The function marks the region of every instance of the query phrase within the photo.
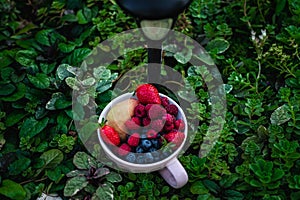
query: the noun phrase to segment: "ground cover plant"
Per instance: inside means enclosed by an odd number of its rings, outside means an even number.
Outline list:
[[[50,1],[20,0],[0,0],[0,170],[0,199],[35,199],[44,194],[56,194],[63,199],[180,199],[277,199],[300,199],[300,151],[299,147],[300,125],[300,2],[296,0],[251,1],[247,0],[194,0],[189,8],[179,16],[175,29],[195,39],[207,50],[221,72],[227,99],[226,121],[220,137],[211,152],[204,158],[198,158],[199,147],[208,128],[210,120],[210,99],[206,85],[208,80],[201,76],[204,69],[198,66],[190,66],[185,59],[189,53],[165,54],[165,59],[170,61],[175,69],[184,75],[196,93],[200,101],[192,106],[191,112],[197,109],[200,122],[191,147],[179,158],[188,173],[189,181],[182,189],[173,189],[155,172],[147,174],[136,174],[120,172],[103,165],[93,158],[97,156],[87,152],[78,136],[71,107],[74,76],[68,69],[76,69],[93,48],[106,39],[118,33],[137,27],[134,19],[123,12],[113,0],[54,0]],[[111,99],[114,82],[133,67],[147,62],[146,51],[138,50],[120,57],[116,63],[100,69],[102,85],[96,93],[98,115]]]

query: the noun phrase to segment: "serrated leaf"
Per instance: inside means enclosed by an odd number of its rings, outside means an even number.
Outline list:
[[[95,84],[96,80],[92,77],[89,78],[85,79],[82,81],[82,84],[85,86],[91,86]]]
[[[108,181],[112,183],[114,183],[122,181],[122,179],[121,175],[115,172],[111,172],[105,176],[107,180]]]
[[[64,190],[64,196],[71,197],[69,196],[74,196],[76,194],[81,190],[88,185],[88,182],[85,177],[74,177],[70,179],[66,182],[66,184]]]
[[[188,63],[192,57],[192,49],[189,48],[185,51],[187,52],[179,52],[175,53],[174,57],[179,63],[184,64]]]
[[[16,89],[16,87],[12,84],[8,83],[10,84],[2,84],[0,90],[0,95],[4,96],[12,94]]]
[[[223,53],[229,48],[230,44],[227,40],[221,38],[217,38],[211,41],[207,44],[206,49],[208,51],[216,51],[218,55],[219,54]]]
[[[271,116],[270,120],[272,124],[279,125],[283,124],[291,119],[290,112],[289,114],[289,109],[288,105],[285,104],[281,106],[276,109],[271,115]]]
[[[36,76],[33,76],[29,74],[27,74],[27,76],[30,82],[36,87],[40,89],[47,89],[50,85],[50,81],[47,75],[46,74],[38,73],[37,72]]]
[[[9,174],[12,175],[17,175],[21,173],[26,170],[29,166],[31,162],[31,160],[29,158],[23,157],[19,159],[10,164],[8,170],[9,168]]]
[[[43,168],[48,169],[52,169],[56,167],[57,165],[61,163],[64,157],[63,153],[60,150],[56,149],[52,149],[43,153],[43,154],[39,157],[45,161]]]
[[[68,71],[69,66],[70,68],[71,66],[67,64],[62,64],[58,66],[56,73],[59,79],[62,80],[63,80],[68,77],[72,77],[74,75],[72,74]]]
[[[195,182],[194,182],[190,188],[191,193],[194,194],[205,194],[209,193],[209,191],[204,185],[202,182],[203,181],[197,181]]]
[[[3,180],[0,188],[0,194],[1,194],[11,199],[16,200],[24,200],[26,195],[26,192],[23,187],[19,184],[15,182],[8,179],[4,179],[6,180]]]
[[[56,67],[56,63],[50,63],[52,64],[45,63],[41,63],[40,66],[41,70],[44,74],[48,74],[52,72],[55,68]]]
[[[86,175],[87,172],[82,170],[75,170],[71,171],[67,174],[65,175],[70,178],[73,177],[78,176],[82,176]]]
[[[48,124],[49,118],[45,118],[39,121],[36,120],[32,117],[28,118],[27,118],[24,123],[23,123],[19,133],[20,137],[24,137],[29,136],[31,138],[38,134],[39,133],[44,129],[46,128],[47,124]]]
[[[24,97],[26,91],[26,87],[25,84],[21,83],[18,83],[17,85],[17,89],[13,94],[9,96],[1,97],[0,100],[11,102],[16,101]]]

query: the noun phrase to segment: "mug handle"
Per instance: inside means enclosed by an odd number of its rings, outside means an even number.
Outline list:
[[[160,170],[159,171],[160,174],[169,185],[177,189],[183,187],[188,181],[188,176],[186,171],[183,167],[182,165],[177,158],[173,158],[166,166],[166,167]]]

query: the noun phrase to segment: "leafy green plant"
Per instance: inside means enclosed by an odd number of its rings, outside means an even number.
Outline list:
[[[77,152],[74,157],[73,162],[78,169],[73,171],[69,172],[66,176],[70,178],[67,182],[64,191],[64,195],[68,197],[79,198],[105,199],[114,199],[115,188],[113,184],[121,181],[122,177],[118,173],[110,171],[108,168],[104,167],[104,165],[96,160],[94,158],[83,152]]]

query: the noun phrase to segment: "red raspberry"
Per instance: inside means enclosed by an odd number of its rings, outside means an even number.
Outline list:
[[[161,97],[161,104],[163,107],[167,107],[169,105],[169,101],[167,97]]]
[[[134,147],[138,146],[140,139],[140,135],[138,133],[134,133],[130,136],[129,137],[127,141],[127,144],[130,146]]]
[[[148,130],[146,134],[148,139],[152,139],[156,138],[158,134],[157,131],[156,131],[152,129]]]
[[[150,123],[151,128],[156,131],[158,132],[162,130],[164,125],[164,124],[163,120],[159,119],[155,120]]]
[[[153,104],[148,104],[145,106],[145,110],[147,113],[150,109],[152,105],[155,105]]]
[[[165,124],[163,129],[165,132],[169,132],[173,130],[174,128],[174,124]]]
[[[181,119],[177,119],[179,120],[176,120],[174,124],[175,128],[176,129],[182,131],[185,129],[185,125],[183,120]]]
[[[144,126],[148,126],[150,124],[151,120],[147,117],[146,117],[142,119],[142,125]]]
[[[141,118],[145,116],[146,115],[145,106],[141,104],[138,104],[134,109],[134,115],[137,117]]]
[[[130,119],[136,123],[136,124],[140,126],[141,124],[140,118],[138,117],[133,117]]]
[[[170,114],[166,114],[164,118],[165,120],[165,124],[170,125],[174,123],[175,121],[175,117],[174,116]]]
[[[176,105],[172,104],[171,104],[167,106],[166,109],[167,113],[171,114],[172,115],[177,116],[178,112],[178,109]]]
[[[131,150],[131,148],[128,144],[124,143],[118,148],[117,153],[118,155],[122,156],[126,156]]]
[[[167,134],[163,135],[163,137],[168,141],[166,142],[170,142],[173,141],[176,136],[177,132],[178,131],[172,131]]]
[[[151,120],[156,119],[160,119],[164,116],[165,116],[167,112],[166,111],[161,105],[157,104],[153,104],[148,111],[148,116]]]
[[[126,121],[125,124],[125,125],[129,131],[132,130],[136,130],[140,128],[141,127],[137,124],[136,123],[133,119],[130,119]]]
[[[182,132],[177,132],[176,136],[175,137],[172,141],[172,143],[176,144],[175,145],[175,147],[179,147],[182,143],[185,137],[185,134]]]

